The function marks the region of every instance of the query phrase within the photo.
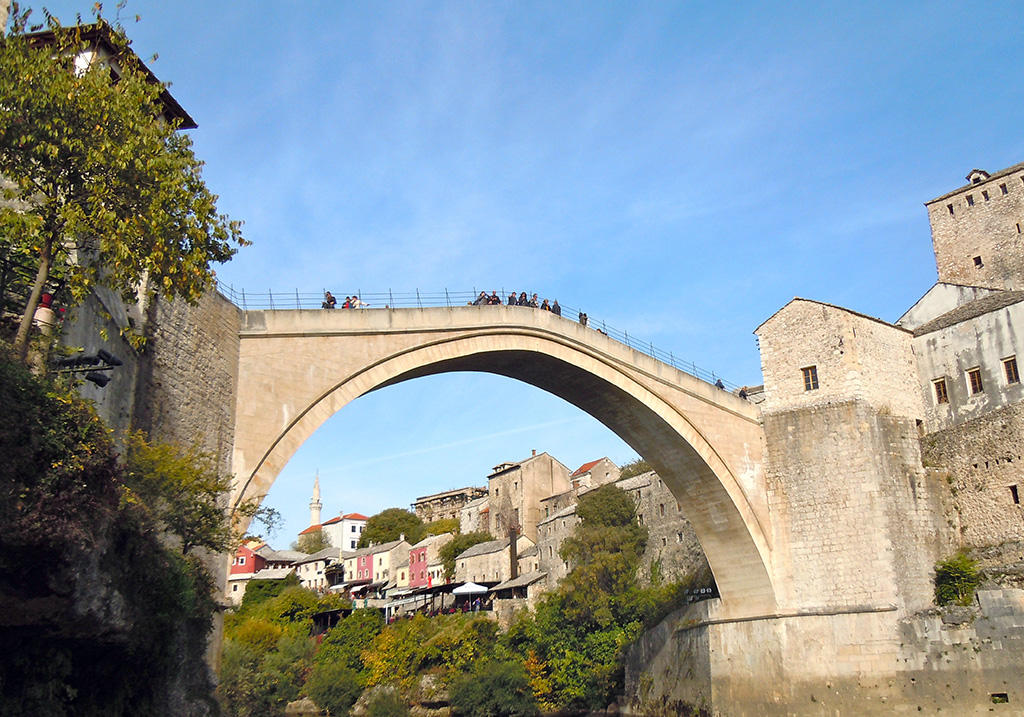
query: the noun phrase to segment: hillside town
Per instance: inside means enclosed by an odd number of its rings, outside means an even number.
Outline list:
[[[517,611],[534,607],[539,596],[555,588],[571,567],[560,555],[560,547],[579,522],[575,512],[579,497],[608,483],[627,493],[636,505],[638,521],[648,529],[650,538],[638,573],[641,580],[695,577],[692,599],[713,598],[717,592],[693,528],[683,515],[682,507],[656,473],[639,460],[625,472],[607,457],[589,461],[572,471],[549,453],[533,451],[529,458],[497,464],[486,478],[487,486],[470,486],[418,497],[410,509],[427,527],[428,535],[413,544],[402,534],[395,540],[357,548],[369,517],[352,512],[321,521],[320,477],[314,479],[309,525],[298,537],[320,534],[330,546],[308,555],[296,550],[277,550],[256,538],[238,547],[231,564],[226,596],[231,605],[240,605],[247,586],[253,580],[282,580],[296,574],[301,586],[318,593],[337,593],[352,601],[352,607],[379,608],[391,619],[407,615],[476,610],[491,613],[505,625]],[[431,523],[457,521],[458,534],[486,534],[495,539],[476,543],[455,556],[453,574],[446,574],[441,549],[455,538],[455,532],[430,533]]]

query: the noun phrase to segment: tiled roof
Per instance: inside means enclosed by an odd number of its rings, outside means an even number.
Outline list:
[[[346,514],[342,516],[344,519],[353,520],[364,520],[362,521],[369,520],[367,516],[357,513],[349,513],[351,514]]]
[[[498,540],[488,541],[476,544],[457,556],[457,559],[467,558],[497,552],[507,547],[509,541],[499,539]]]
[[[591,470],[596,464],[600,462],[603,458],[601,459],[597,459],[584,464],[571,474],[571,476],[583,475]]]
[[[337,559],[341,557],[342,553],[340,548],[329,547],[295,561],[297,563],[308,563],[331,558],[332,559]]]
[[[918,327],[913,331],[914,337],[919,336],[949,327],[954,325],[1003,308],[1024,301],[1024,291],[998,291],[955,308]]]
[[[300,532],[299,535],[303,535],[318,532],[321,530],[321,525],[311,525],[306,529]]]
[[[547,573],[544,571],[533,571],[519,576],[515,578],[501,583],[491,588],[491,592],[518,587],[527,586],[536,582],[546,577]]]
[[[655,475],[654,471],[650,471],[639,475],[617,481],[613,484],[622,490],[635,490],[650,485],[651,477]]]
[[[293,572],[295,570],[290,567],[285,567],[281,568],[267,568],[258,572],[251,578],[255,580],[259,579],[276,580],[283,579]]]
[[[333,518],[322,523],[322,525],[332,525],[341,521],[343,517],[339,516],[337,516]]]

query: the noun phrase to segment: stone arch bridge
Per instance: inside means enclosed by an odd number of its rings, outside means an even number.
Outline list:
[[[349,402],[373,390],[422,376],[455,371],[482,371],[518,379],[565,399],[605,424],[654,466],[692,523],[714,573],[726,612],[733,616],[773,613],[778,601],[763,465],[764,443],[758,409],[746,401],[574,321],[528,307],[470,306],[450,308],[368,310],[290,310],[242,312],[233,465],[237,482],[231,504],[265,496],[279,473],[301,444],[329,418]]]

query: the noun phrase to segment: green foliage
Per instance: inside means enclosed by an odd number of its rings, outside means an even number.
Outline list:
[[[297,551],[310,555],[320,551],[331,546],[329,538],[322,530],[318,530],[300,535],[296,541],[292,544],[292,548]]]
[[[576,510],[581,521],[572,535],[563,542],[559,553],[573,568],[562,581],[562,607],[573,620],[587,625],[605,627],[615,622],[621,623],[636,619],[629,609],[634,601],[627,599],[637,588],[636,572],[647,538],[647,529],[636,523],[634,503],[629,495],[612,484],[607,484],[582,495]]]
[[[621,467],[620,474],[620,479],[624,479],[634,477],[653,470],[647,461],[641,458],[628,462]]]
[[[325,636],[316,655],[317,664],[337,664],[343,666],[357,676],[360,685],[364,686],[369,683],[369,673],[362,659],[362,653],[369,648],[375,639],[385,627],[385,621],[382,613],[377,610],[360,609],[354,611],[331,629]]]
[[[975,591],[981,580],[976,562],[965,553],[961,551],[950,558],[936,564],[935,587],[936,604],[941,605],[954,604],[964,606],[972,604]]]
[[[430,522],[425,524],[425,535],[441,535],[446,533],[450,533],[454,535],[458,535],[460,531],[460,521],[456,518],[447,518]]]
[[[231,487],[232,477],[219,473],[214,457],[193,447],[184,450],[167,443],[149,442],[141,432],[133,432],[126,437],[126,461],[124,502],[141,503],[154,521],[178,540],[184,554],[198,547],[214,552],[225,552],[234,546],[241,536],[236,534],[222,506],[223,500]]]
[[[457,556],[469,548],[480,543],[491,541],[495,539],[491,534],[483,531],[476,531],[470,533],[457,535],[442,547],[439,553],[445,569],[445,577],[449,579],[453,578],[455,573],[455,561]]]
[[[342,663],[317,659],[311,673],[303,689],[303,693],[310,697],[320,708],[329,710],[331,715],[346,715],[363,690],[363,685],[357,673]]]
[[[474,671],[455,681],[450,691],[453,714],[457,717],[530,717],[540,714],[526,672],[521,665],[510,662],[490,662],[480,663]]]
[[[408,717],[410,710],[397,689],[378,689],[366,702],[366,717]]]
[[[417,675],[423,659],[423,646],[436,629],[439,621],[429,620],[421,615],[416,615],[411,619],[398,621],[390,625],[374,638],[369,649],[363,651],[362,658],[368,672],[368,683],[374,685],[394,683],[410,687]]]
[[[239,613],[249,613],[254,611],[256,605],[281,594],[287,588],[300,585],[300,581],[296,573],[291,573],[281,580],[252,579],[248,583],[239,609]]]
[[[197,559],[166,548],[159,540],[148,504],[120,500],[127,488],[108,433],[89,404],[70,393],[32,377],[19,365],[0,357],[0,475],[5,485],[0,494],[0,597],[6,620],[0,639],[6,648],[0,655],[0,714],[78,714],[161,713],[171,700],[172,684],[191,684],[190,702],[212,688],[188,666],[202,664],[207,634],[215,608],[212,579]]]
[[[149,82],[143,67],[135,60],[121,31],[100,20],[100,27],[118,55],[120,75],[115,84],[105,63],[95,62],[84,71],[71,72],[69,59],[86,46],[80,26],[62,28],[47,14],[53,43],[35,47],[24,37],[27,15],[14,13],[12,31],[0,46],[0,174],[11,182],[3,190],[4,207],[0,210],[0,254],[17,257],[16,275],[34,275],[24,303],[23,318],[15,344],[18,357],[24,359],[31,320],[42,290],[54,276],[64,289],[61,301],[69,306],[81,302],[95,284],[105,284],[131,301],[145,277],[151,290],[195,302],[213,278],[210,263],[227,261],[243,243],[240,225],[217,212],[216,197],[206,187],[188,137],[176,131],[177,122],[160,122],[162,86]]]
[[[305,635],[296,635],[284,630],[275,643],[266,649],[229,638],[225,642],[222,654],[220,676],[220,691],[228,714],[238,717],[261,717],[265,715],[282,714],[287,703],[299,697],[301,687],[308,678],[313,668],[312,657],[316,644]]]
[[[399,508],[388,508],[368,519],[358,544],[359,548],[366,547],[372,544],[380,544],[397,540],[402,534],[411,545],[420,541],[426,533],[422,520],[410,511]]]

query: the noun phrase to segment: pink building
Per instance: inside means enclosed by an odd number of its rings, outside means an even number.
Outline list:
[[[255,552],[264,544],[250,542],[239,547],[232,561],[230,568],[230,575],[251,574],[257,572],[267,566],[267,560]]]

